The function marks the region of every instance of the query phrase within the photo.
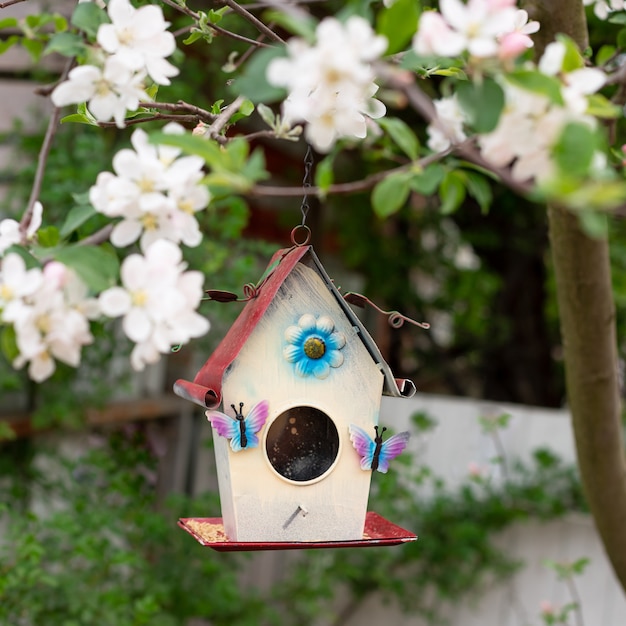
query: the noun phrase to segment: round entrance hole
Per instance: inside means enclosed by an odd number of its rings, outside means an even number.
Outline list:
[[[266,451],[269,462],[278,474],[290,481],[305,482],[319,478],[329,470],[337,457],[339,449],[339,435],[334,422],[324,412],[309,406],[297,406],[289,409],[278,416],[269,427],[266,438]]]

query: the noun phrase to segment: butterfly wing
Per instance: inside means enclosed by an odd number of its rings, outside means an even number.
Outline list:
[[[217,431],[217,434],[230,440],[231,449],[236,452],[242,449],[241,444],[241,434],[238,421],[219,411],[207,411],[206,414],[208,420]]]
[[[370,470],[372,465],[374,451],[376,447],[375,443],[365,430],[351,423],[349,427],[350,439],[355,449],[361,457],[360,466],[362,470]]]
[[[383,443],[380,451],[379,458],[378,471],[385,473],[388,471],[389,466],[389,462],[399,455],[406,447],[410,436],[409,432],[405,431],[392,436]]]
[[[262,400],[253,406],[252,408],[245,418],[245,431],[247,442],[247,447],[250,448],[258,446],[258,437],[256,433],[258,433],[264,425],[267,419],[269,404],[267,400]]]

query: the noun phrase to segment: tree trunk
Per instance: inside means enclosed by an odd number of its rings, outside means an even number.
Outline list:
[[[624,460],[618,378],[614,304],[613,303],[607,240],[591,239],[581,231],[577,217],[566,210],[556,207],[549,207],[550,233],[565,362],[566,380],[569,407],[571,412],[581,479],[587,500],[606,551],[623,588],[626,589],[626,466]]]
[[[592,239],[583,233],[575,215],[557,206],[552,206],[548,208],[550,235],[564,352],[568,402],[571,411],[581,478],[589,506],[607,553],[622,587],[626,590],[626,468],[621,420],[614,306],[607,239]],[[588,44],[588,36],[582,0],[545,0],[526,4],[531,17],[541,20],[541,37],[538,42],[539,53],[558,31],[571,36],[583,51]]]

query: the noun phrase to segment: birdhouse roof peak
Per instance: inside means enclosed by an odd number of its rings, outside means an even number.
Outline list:
[[[256,288],[254,293],[221,342],[192,381],[178,380],[173,387],[176,394],[207,408],[216,408],[222,401],[222,379],[225,371],[238,355],[287,278],[299,262],[313,268],[318,273],[344,313],[358,330],[359,337],[384,376],[383,394],[398,397],[411,397],[415,392],[415,387],[411,380],[403,379],[395,379],[388,365],[384,360],[379,349],[355,313],[343,297],[327,273],[310,245],[303,245],[279,250],[274,254]]]

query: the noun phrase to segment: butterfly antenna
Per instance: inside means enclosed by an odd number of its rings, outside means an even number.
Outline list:
[[[375,442],[382,443],[382,437],[383,433],[388,429],[385,427],[383,427],[379,434],[379,429],[378,424],[374,426],[376,433]]]

